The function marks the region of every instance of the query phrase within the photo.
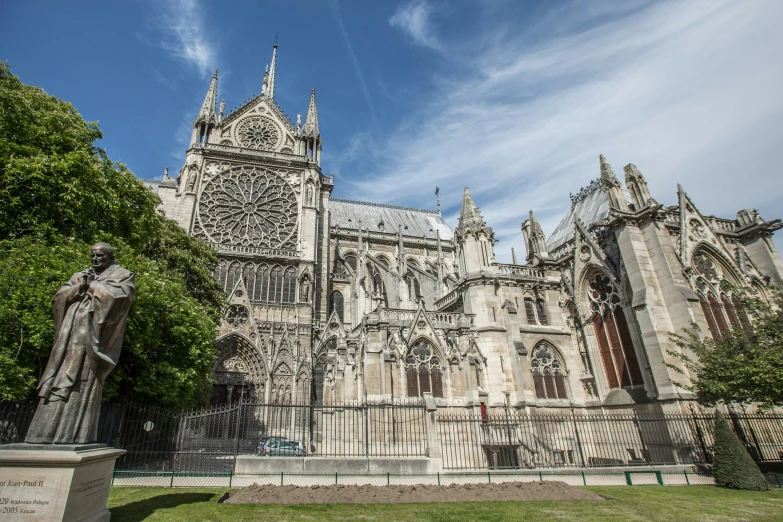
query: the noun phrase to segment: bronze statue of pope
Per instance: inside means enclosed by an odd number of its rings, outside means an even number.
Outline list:
[[[90,256],[92,267],[74,274],[56,293],[53,300],[53,311],[55,323],[55,338],[48,363],[39,381],[38,390],[39,403],[25,439],[27,443],[72,444],[96,442],[103,381],[116,365],[120,354],[128,315],[135,291],[134,274],[116,264],[112,247],[105,243],[96,243],[91,250]]]

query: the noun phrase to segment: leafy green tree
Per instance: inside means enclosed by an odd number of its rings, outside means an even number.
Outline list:
[[[738,314],[746,314],[750,321],[744,326],[738,326],[719,336],[700,336],[696,324],[691,332],[673,336],[673,340],[681,348],[679,352],[669,351],[670,354],[680,359],[691,376],[691,383],[681,386],[695,393],[699,402],[710,405],[722,402],[728,404],[757,403],[769,407],[783,404],[783,294],[779,288],[770,288],[769,303],[757,295],[746,293],[740,297],[742,308],[737,310]],[[682,370],[676,366],[670,365],[673,370],[683,374]]]
[[[716,411],[714,428],[713,465],[713,474],[716,486],[733,489],[764,491],[769,489],[768,485],[755,462],[743,446],[725,418],[720,411]]]
[[[207,245],[191,237],[157,210],[160,200],[122,164],[112,162],[93,142],[103,136],[96,123],[85,122],[71,105],[19,81],[5,63],[0,63],[0,297],[0,399],[15,399],[33,395],[38,378],[47,361],[54,335],[51,300],[58,287],[77,271],[88,266],[90,244],[103,240],[113,245],[118,263],[136,273],[136,297],[129,317],[120,364],[105,382],[103,400],[120,397],[175,407],[189,407],[206,402],[211,391],[210,370],[215,358],[214,339],[219,318],[224,305],[224,294],[211,275],[218,258]]]

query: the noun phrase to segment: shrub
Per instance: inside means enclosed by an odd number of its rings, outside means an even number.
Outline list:
[[[755,462],[740,441],[721,412],[717,411],[715,416],[714,435],[714,447],[713,472],[716,486],[733,489],[761,491],[768,490],[768,485]]]

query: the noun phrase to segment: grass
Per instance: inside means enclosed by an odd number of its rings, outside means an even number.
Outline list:
[[[721,489],[710,486],[669,487],[645,486],[634,487],[606,486],[585,488],[605,497],[609,501],[561,501],[353,505],[346,504],[277,506],[273,505],[238,505],[218,504],[217,499],[226,489],[112,488],[108,506],[112,513],[112,522],[159,521],[255,521],[259,520],[292,521],[359,520],[385,522],[398,521],[482,521],[521,520],[530,521],[558,519],[588,521],[737,521],[742,520],[765,521],[781,520],[783,516],[783,490],[778,489],[767,492],[750,492]]]

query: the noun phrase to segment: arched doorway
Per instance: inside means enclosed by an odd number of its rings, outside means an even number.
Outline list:
[[[263,400],[267,377],[266,367],[257,349],[249,339],[235,332],[217,340],[216,345],[219,355],[216,363],[213,368],[212,373],[216,381],[211,400],[212,405],[229,404],[244,399],[252,399]]]

